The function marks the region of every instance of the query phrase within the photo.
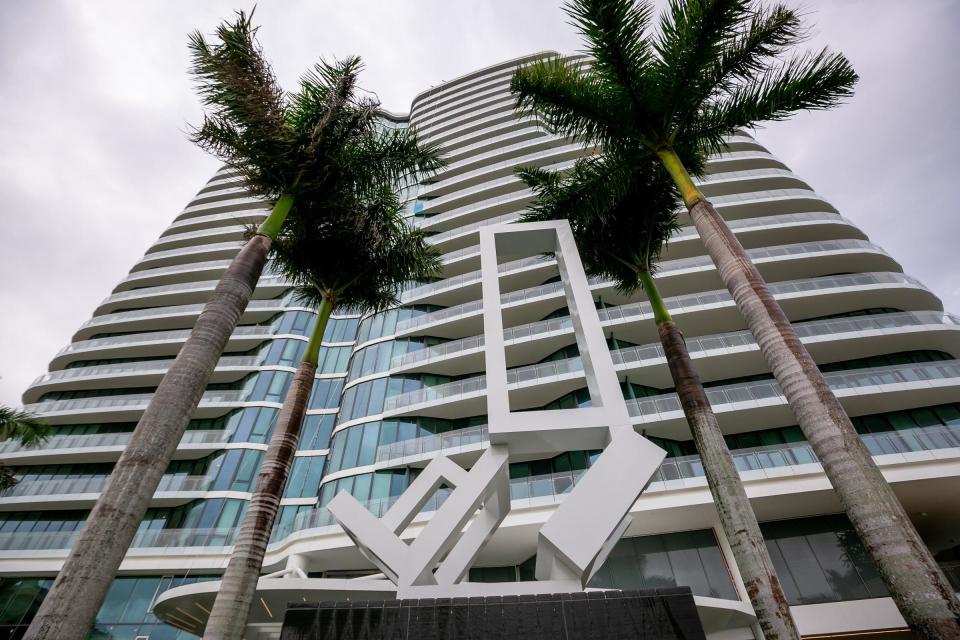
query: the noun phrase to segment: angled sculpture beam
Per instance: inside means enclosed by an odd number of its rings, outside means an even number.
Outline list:
[[[541,529],[538,544],[536,576],[538,580],[576,580],[584,587],[629,525],[628,512],[657,469],[667,453],[634,431],[571,229],[566,221],[489,226],[480,230],[489,441],[507,446],[511,453],[553,455],[570,450],[605,449]],[[514,412],[510,410],[498,269],[500,257],[516,258],[533,253],[555,254],[591,401],[590,408]]]
[[[564,221],[489,226],[480,229],[480,242],[489,437],[491,444],[468,472],[442,455],[434,458],[382,518],[377,518],[344,491],[327,504],[329,510],[358,546],[359,550],[397,586],[399,598],[522,593],[583,589],[629,525],[628,512],[665,457],[664,451],[634,431],[569,225]],[[514,412],[510,409],[498,268],[500,256],[518,257],[552,252],[556,257],[592,405],[588,408]],[[509,458],[512,454],[552,456],[565,451],[603,448],[602,452],[539,532],[535,583],[463,584],[462,579],[510,510]],[[449,496],[409,545],[399,537],[440,486],[452,487]]]

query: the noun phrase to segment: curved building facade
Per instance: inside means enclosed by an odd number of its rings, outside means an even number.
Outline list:
[[[335,495],[346,490],[379,516],[432,458],[443,453],[467,468],[487,446],[479,228],[515,221],[532,197],[513,172],[520,165],[563,170],[591,150],[551,134],[539,121],[518,117],[507,86],[513,70],[531,56],[470,73],[417,95],[407,116],[385,115],[387,126],[414,127],[424,139],[442,145],[449,165],[429,181],[409,188],[408,216],[443,253],[443,278],[406,289],[399,307],[376,315],[335,315],[327,330],[304,429],[264,567],[265,574],[250,618],[249,637],[276,637],[288,601],[386,596],[365,590],[363,578],[375,572],[324,507]],[[960,576],[960,319],[944,311],[941,301],[754,138],[741,132],[714,158],[700,184],[752,257],[846,409],[931,550],[954,580]],[[265,204],[247,195],[233,172],[224,168],[210,179],[22,396],[25,404],[55,425],[55,435],[40,449],[0,443],[0,461],[15,468],[22,482],[0,495],[0,637],[17,637],[30,620],[160,379],[183,343],[217,279],[241,245],[245,225],[264,219]],[[886,637],[910,636],[854,532],[686,215],[665,256],[658,284],[683,330],[750,496],[803,635],[886,632]],[[270,435],[316,316],[290,296],[288,284],[267,270],[234,333],[98,617],[98,637],[167,639],[201,632]],[[716,515],[660,346],[650,307],[642,291],[625,296],[608,281],[593,279],[589,284],[635,428],[670,452],[654,480],[632,509],[633,522],[591,583],[594,588],[691,587],[709,638],[754,638],[752,611]],[[555,260],[537,256],[498,265],[511,406],[516,410],[578,407],[590,402]],[[537,530],[597,456],[597,451],[571,451],[555,457],[511,463],[511,512],[470,569],[470,581],[532,580]],[[404,533],[413,537],[447,494],[441,488]],[[341,580],[339,591],[317,590],[318,577]]]

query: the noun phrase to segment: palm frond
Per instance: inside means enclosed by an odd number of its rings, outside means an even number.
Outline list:
[[[375,192],[381,184],[407,184],[431,177],[445,165],[439,145],[422,142],[413,130],[402,128],[379,127],[368,135],[356,141],[356,144],[343,148],[342,153],[338,154],[338,161],[344,171],[358,177],[358,188]]]
[[[670,0],[667,9],[661,13],[658,32],[652,43],[658,58],[653,65],[656,78],[658,106],[663,115],[669,118],[687,113],[695,106],[692,97],[701,94],[705,73],[722,54],[731,38],[736,36],[738,27],[751,15],[749,0]],[[670,121],[664,120],[663,126],[669,127]]]
[[[677,215],[678,195],[672,182],[656,161],[648,156],[627,156],[608,153],[598,157],[578,160],[573,169],[565,174],[538,169],[523,169],[517,172],[533,190],[536,198],[522,218],[526,221],[565,219],[570,222],[586,271],[592,276],[612,279],[621,291],[631,292],[643,286],[638,273],[643,270],[655,271],[661,254],[669,239],[678,229]]]
[[[22,445],[27,447],[40,445],[49,437],[50,427],[46,422],[34,414],[24,410],[20,410],[5,406],[0,406],[0,440],[17,440]]]
[[[622,109],[622,102],[616,92],[588,71],[587,65],[567,61],[557,58],[539,60],[518,68],[511,81],[510,87],[516,98],[516,108],[530,115],[541,118],[552,132],[587,142],[610,143],[633,130],[631,112]]]
[[[747,80],[768,67],[771,61],[807,38],[808,30],[804,27],[800,14],[784,5],[777,5],[757,9],[753,12],[748,23],[741,25],[733,36],[727,39],[722,50],[708,66],[704,75],[704,85],[713,91],[702,96],[704,100],[719,92],[733,90],[737,81]]]
[[[224,22],[216,29],[216,43],[209,43],[198,30],[189,35],[189,46],[192,62],[190,70],[195,79],[197,91],[208,110],[203,126],[192,128],[191,137],[198,145],[215,153],[222,160],[242,173],[251,189],[260,195],[275,198],[281,194],[291,168],[285,143],[291,135],[285,121],[285,97],[256,39],[257,29],[252,23],[253,13],[238,11],[233,22]]]
[[[0,462],[0,491],[14,487],[19,481],[16,477],[12,469]]]
[[[590,57],[590,71],[605,80],[609,89],[622,88],[625,94],[624,99],[630,103],[637,121],[643,121],[649,118],[650,112],[647,105],[650,98],[647,77],[652,61],[652,54],[645,33],[649,26],[653,12],[653,5],[645,0],[638,2],[634,0],[573,0],[564,7],[573,24],[585,38],[585,51]]]
[[[310,304],[318,305],[323,297],[330,299],[337,307],[348,307],[360,312],[378,311],[396,303],[406,282],[427,280],[439,274],[441,254],[427,242],[424,232],[409,227],[403,217],[404,206],[391,187],[384,185],[374,196],[354,194],[337,202],[335,210],[328,209],[309,216],[301,216],[283,230],[272,248],[271,254],[277,271],[295,284],[298,297]],[[315,203],[310,203],[311,212],[319,208]]]
[[[752,127],[759,122],[785,120],[797,111],[829,109],[853,95],[853,88],[859,78],[846,57],[839,53],[831,53],[824,49],[817,53],[798,56],[775,68],[769,69],[755,81],[739,85],[728,95],[714,102],[698,120],[688,136],[712,141],[715,148],[719,148],[722,136],[731,134],[738,128]]]

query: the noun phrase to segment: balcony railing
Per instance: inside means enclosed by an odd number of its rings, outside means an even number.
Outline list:
[[[107,483],[109,476],[94,476],[85,478],[74,478],[39,480],[23,480],[14,486],[0,491],[0,498],[35,496],[64,495],[71,495],[99,493]],[[205,491],[213,483],[213,478],[206,476],[163,476],[156,492],[188,492]]]
[[[906,284],[925,290],[924,285],[910,276],[896,272],[870,272],[853,274],[810,278],[770,283],[769,287],[774,296],[841,288],[888,284]],[[397,324],[397,333],[476,313],[482,308],[482,301],[476,300],[470,302],[414,317]],[[694,311],[708,305],[729,303],[733,300],[725,289],[665,298],[664,302],[670,312]],[[648,300],[598,310],[601,322],[610,322],[652,315],[652,308]],[[562,284],[557,282],[501,295],[501,304],[515,303],[543,296],[560,294]],[[602,281],[598,279],[590,279],[591,285]]]
[[[450,238],[461,235],[467,234],[483,227],[495,224],[504,224],[513,222],[519,220],[520,215],[519,212],[513,212],[461,226],[451,230],[429,236],[427,239],[431,244],[438,244]]]
[[[477,270],[416,287],[404,291],[401,298],[405,302],[450,289],[461,288],[467,285],[478,283],[482,280],[481,272]],[[512,261],[498,265],[498,271],[500,275],[504,275],[531,267],[555,264],[552,259],[538,255]]]
[[[113,303],[125,300],[168,293],[178,293],[183,292],[213,290],[220,281],[209,280],[140,288],[113,294],[102,301],[101,305]],[[264,274],[257,283],[257,287],[286,286],[290,283],[282,276]]]
[[[56,357],[77,352],[88,351],[102,347],[116,347],[135,344],[154,343],[166,341],[179,341],[186,340],[190,335],[191,329],[162,331],[120,335],[75,342],[68,345],[59,351]],[[231,337],[271,336],[277,331],[272,325],[243,325],[235,328]],[[272,301],[276,305],[281,306],[280,301]]]
[[[804,222],[826,221],[839,222],[851,226],[855,226],[851,221],[836,213],[824,212],[801,212],[795,213],[731,220],[727,224],[732,229],[743,229],[757,227],[763,227],[779,225],[789,225]],[[693,237],[699,237],[698,231],[692,226],[684,226],[673,236],[672,241]]]
[[[936,426],[860,435],[872,455],[877,456],[960,447],[960,425]],[[789,443],[732,451],[734,461],[740,473],[795,465],[814,464],[818,462],[807,443]],[[237,529],[159,529],[139,532],[131,546],[135,548],[179,548],[195,546],[229,546]],[[510,480],[513,506],[522,506],[523,501],[560,502],[586,471],[578,470]],[[449,447],[443,446],[443,438],[450,438],[456,431],[418,439],[416,444],[395,443],[378,449],[377,462],[400,457],[450,449],[487,440],[485,426],[462,430],[460,443],[448,439]],[[16,532],[0,533],[0,550],[41,550],[69,548],[79,531],[60,532]],[[655,476],[648,491],[667,490],[671,481],[704,477],[703,468],[698,455],[665,459]],[[291,525],[277,531],[273,541],[280,540],[297,531],[337,525],[336,521],[325,507],[300,513]],[[375,516],[382,517],[397,499],[393,497],[363,503]],[[442,489],[430,499],[421,512],[435,511],[450,493]],[[960,586],[960,563],[947,563],[944,569],[955,586]]]
[[[119,432],[114,433],[52,436],[42,444],[30,447],[25,447],[15,440],[7,440],[0,442],[0,454],[30,451],[43,451],[70,450],[97,447],[121,447],[127,444],[131,436],[131,432]],[[223,430],[189,430],[184,433],[180,444],[209,444],[226,442],[229,438],[230,432]]]
[[[137,264],[153,262],[159,260],[171,257],[176,257],[198,253],[205,253],[229,250],[239,250],[245,243],[241,240],[237,241],[231,241],[205,244],[197,246],[190,246],[154,252],[146,255],[139,260]]]
[[[28,405],[24,408],[33,413],[43,414],[61,412],[68,412],[99,409],[120,409],[135,410],[141,407],[145,408],[154,395],[151,393],[114,396],[79,398],[60,400],[48,400]],[[199,405],[210,404],[230,404],[243,402],[247,392],[239,390],[228,390],[226,391],[208,391],[203,394]]]
[[[488,442],[488,434],[486,425],[481,426],[455,430],[423,437],[409,439],[377,447],[376,462],[380,463],[408,457],[439,452],[447,453],[466,446],[473,446]]]
[[[93,317],[82,325],[82,329],[128,321],[154,317],[160,317],[178,315],[199,314],[205,306],[201,303],[196,304],[176,305],[157,307],[127,311],[121,311]],[[247,306],[247,311],[254,311],[280,309],[285,307],[283,299],[271,299],[267,300],[251,300]]]
[[[44,384],[91,378],[143,374],[162,373],[166,372],[173,359],[168,360],[133,362],[85,367],[78,367],[49,372],[40,376],[31,383],[31,387]],[[259,356],[234,356],[222,357],[217,364],[217,369],[257,367],[263,358]]]
[[[823,375],[833,391],[900,383],[941,380],[960,377],[960,361],[951,360],[932,363],[900,365],[827,373]],[[775,380],[743,383],[706,389],[707,396],[714,409],[739,403],[785,403],[786,399]],[[627,405],[631,416],[653,420],[664,419],[683,410],[675,392],[651,397],[627,400]]]

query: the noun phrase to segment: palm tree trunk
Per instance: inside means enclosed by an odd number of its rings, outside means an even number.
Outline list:
[[[304,356],[286,397],[263,464],[260,469],[255,490],[243,521],[234,550],[221,580],[220,587],[203,635],[204,640],[240,640],[243,636],[267,548],[297,445],[318,362],[319,349],[333,306],[328,299],[324,298]]]
[[[859,437],[849,418],[740,243],[712,205],[697,189],[673,149],[665,148],[657,151],[681,192],[693,222],[726,287],[736,303],[792,409],[804,434],[820,461],[847,515],[875,564],[888,590],[911,629],[920,637],[932,640],[960,638],[960,602],[892,490]]]
[[[206,304],[187,340],[158,387],[112,472],[109,480],[24,637],[28,640],[83,640],[93,625],[98,611],[178,444],[203,393],[228,340],[246,307],[261,274],[274,236],[263,232],[264,227],[277,229],[292,208],[293,196],[285,195],[278,200],[267,220],[232,261]]]
[[[728,540],[747,592],[766,640],[799,640],[800,637],[744,487],[698,374],[694,368],[681,332],[667,311],[650,271],[639,271],[640,277],[653,309],[660,339],[674,384],[697,448],[724,533]]]

